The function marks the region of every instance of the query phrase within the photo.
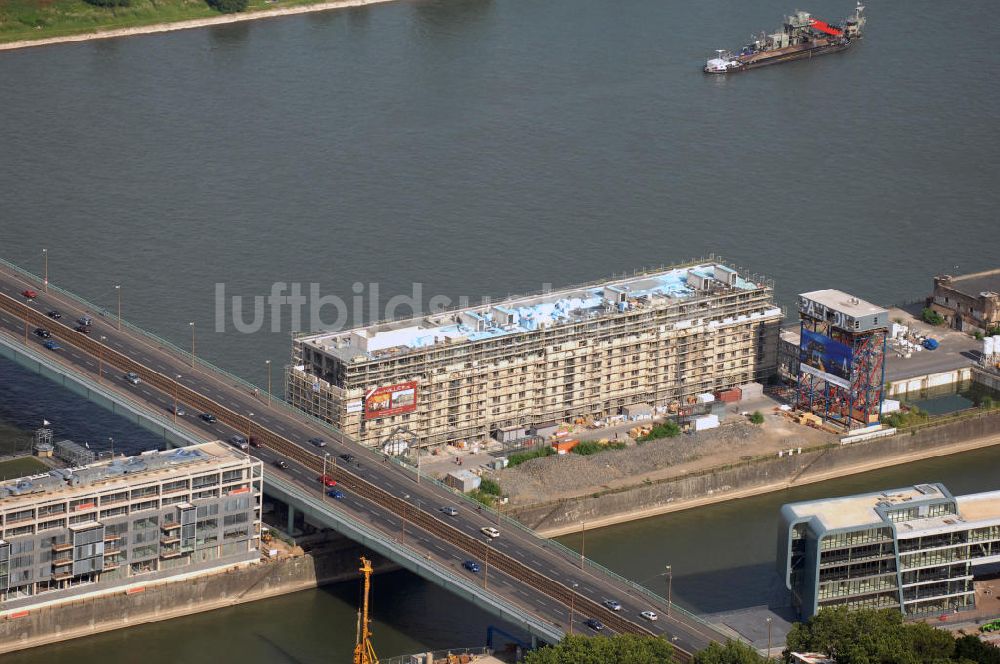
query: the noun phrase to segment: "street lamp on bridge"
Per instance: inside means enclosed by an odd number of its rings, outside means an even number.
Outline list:
[[[121,329],[122,317],[121,285],[120,284],[116,284],[115,287],[117,294],[117,328],[120,332]]]
[[[271,391],[272,387],[271,376],[271,360],[269,359],[264,361],[267,367],[267,385],[268,405],[271,406]]]
[[[43,283],[44,292],[48,293],[48,258],[47,249],[43,248],[42,250],[44,262]]]
[[[188,322],[191,329],[191,365],[194,369],[195,361],[195,322]]]

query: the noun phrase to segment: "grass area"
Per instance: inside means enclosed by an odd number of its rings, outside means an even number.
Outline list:
[[[24,457],[0,462],[0,477],[5,479],[19,477],[36,474],[47,471],[48,467],[41,461],[33,457]]]
[[[508,457],[508,467],[514,467],[532,459],[554,455],[556,452],[550,445],[545,446],[531,451],[512,454]]]
[[[223,15],[208,6],[204,0],[133,0],[130,7],[103,8],[89,4],[83,0],[0,0],[0,43],[58,37],[103,30],[137,27],[156,24],[214,17]],[[250,0],[248,11],[315,4],[326,0],[277,0],[271,3],[264,0]]]
[[[487,506],[493,506],[498,499],[502,496],[502,490],[498,482],[490,478],[484,477],[481,480],[480,487],[469,494],[473,499]]]
[[[626,448],[626,444],[621,442],[616,442],[602,443],[595,441],[582,441],[572,448],[571,452],[583,456],[587,456],[609,450],[617,450]]]
[[[642,436],[636,439],[637,444],[663,438],[671,438],[680,435],[681,431],[679,426],[674,421],[668,421],[657,425],[652,428],[649,434]]]

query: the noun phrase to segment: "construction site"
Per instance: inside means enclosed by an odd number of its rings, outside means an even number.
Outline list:
[[[291,404],[332,424],[359,442],[399,454],[407,447],[468,446],[495,440],[508,443],[534,436],[540,428],[581,417],[603,420],[622,415],[630,409],[657,415],[675,413],[695,395],[734,388],[769,376],[775,372],[777,339],[782,312],[774,303],[772,282],[712,260],[554,291],[422,317],[376,324],[340,332],[315,334],[294,339],[293,364],[286,370],[286,395]]]

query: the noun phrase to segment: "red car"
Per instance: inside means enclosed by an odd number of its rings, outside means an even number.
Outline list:
[[[321,475],[318,479],[327,487],[331,487],[336,486],[337,482],[333,478],[328,475]]]
[[[22,296],[29,300],[35,299],[38,295],[36,291],[28,289],[21,292]]]

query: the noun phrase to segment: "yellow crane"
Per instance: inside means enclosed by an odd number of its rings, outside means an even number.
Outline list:
[[[359,608],[353,664],[380,664],[370,639],[372,635],[369,626],[369,602],[370,580],[373,569],[369,560],[362,556],[361,560],[362,566],[359,570],[364,575],[364,590],[362,606]]]

